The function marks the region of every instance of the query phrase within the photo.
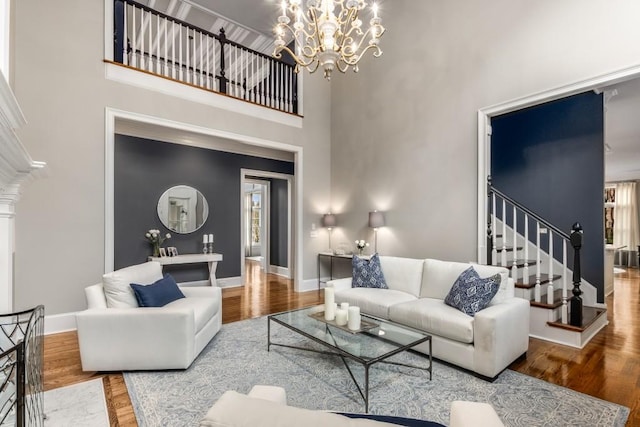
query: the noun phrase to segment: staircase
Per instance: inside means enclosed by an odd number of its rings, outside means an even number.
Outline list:
[[[580,250],[582,242],[582,229],[576,223],[570,235],[564,232],[495,188],[489,185],[487,240],[487,264],[507,267],[515,284],[515,295],[530,301],[530,336],[574,347],[581,348],[607,324],[606,308],[597,306],[594,287],[580,277]],[[569,269],[569,251],[573,256],[573,271]]]

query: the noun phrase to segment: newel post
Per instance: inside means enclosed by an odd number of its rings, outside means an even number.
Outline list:
[[[581,280],[580,251],[582,245],[583,233],[581,225],[579,223],[575,223],[572,227],[572,232],[570,236],[570,242],[574,249],[573,282],[573,296],[570,303],[570,325],[581,327],[583,322],[583,304],[581,296],[582,292],[580,289]]]
[[[492,253],[493,239],[493,232],[492,215],[495,214],[492,210],[491,198],[493,190],[491,184],[491,176],[487,176],[487,230],[486,247],[486,265],[493,265]]]
[[[226,36],[224,28],[220,29],[219,39],[221,47],[220,60],[220,93],[227,93],[227,83],[228,81],[226,77],[225,68],[225,50]]]

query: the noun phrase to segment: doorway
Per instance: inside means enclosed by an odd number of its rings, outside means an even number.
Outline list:
[[[263,272],[267,272],[267,259],[269,246],[268,242],[269,238],[267,229],[269,231],[270,182],[265,180],[251,179],[246,179],[244,186],[244,205],[243,216],[244,238],[243,242],[244,246],[244,255],[245,259],[259,263],[260,268]]]
[[[246,263],[259,263],[261,272],[275,274],[284,278],[289,279],[294,277],[293,258],[294,237],[293,217],[293,201],[294,175],[255,170],[241,169],[241,210],[242,214],[241,247],[242,253],[241,260],[242,284],[246,283]]]

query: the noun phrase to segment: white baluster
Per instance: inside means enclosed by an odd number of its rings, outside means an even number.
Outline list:
[[[206,39],[206,85],[207,89],[211,89],[211,83],[209,78],[210,72],[210,43],[211,39],[207,34]]]
[[[191,45],[192,45],[191,51],[192,57],[192,84],[196,84],[197,86],[197,69],[196,42],[196,30],[192,29]]]
[[[561,320],[563,324],[568,324],[568,315],[567,284],[567,277],[568,273],[567,264],[567,240],[563,238],[563,274],[562,272],[563,280],[562,295],[562,299]]]
[[[513,249],[512,256],[513,260],[511,272],[511,276],[516,282],[518,275],[518,270],[516,253],[517,241],[517,212],[515,204],[513,207]]]
[[[206,83],[205,64],[204,56],[206,52],[204,48],[203,37],[203,33],[199,31],[200,37],[199,49],[200,53],[200,86],[205,87],[206,87]]]
[[[167,31],[168,23],[166,18],[163,18],[164,28],[164,70],[163,75],[165,76],[169,76],[168,55],[168,36]]]
[[[506,202],[503,198],[502,203],[502,243],[501,262],[500,266],[507,267],[506,244],[507,240],[506,231]]]
[[[183,31],[182,26],[183,25],[179,24],[179,60],[178,59],[179,65],[179,79],[180,81],[184,81],[184,69],[183,64],[184,66],[183,57],[183,50],[182,35]]]
[[[496,196],[493,192],[491,196],[492,200],[492,215],[493,217],[491,221],[492,225],[492,256],[491,254],[492,265],[498,265],[497,256],[497,248],[496,244],[497,236],[496,238],[497,233],[496,224],[497,220],[496,207]]]
[[[151,72],[153,72],[153,57],[152,28],[152,23],[153,15],[149,13],[148,16],[148,62],[147,60],[148,65],[147,70]]]
[[[525,284],[529,284],[529,277],[528,250],[529,237],[528,224],[528,215],[524,212],[524,253],[523,282]]]
[[[536,282],[534,290],[534,297],[536,302],[541,302],[541,290],[540,255],[541,257],[540,250],[540,223],[536,220]]]
[[[128,39],[129,39],[128,34],[128,22],[127,3],[124,3],[123,24],[123,47],[122,45],[123,53],[122,51],[123,57],[123,65],[129,65],[129,61],[127,49]]]
[[[554,291],[555,289],[553,285],[553,266],[554,262],[553,249],[553,233],[551,229],[548,229],[549,247],[549,284],[547,288],[547,304],[553,304],[554,300]]]
[[[160,17],[158,14],[156,17],[156,70],[157,74],[162,74],[162,68],[161,49],[161,45],[160,40],[161,36]]]
[[[172,56],[171,54],[172,71],[171,75],[173,79],[176,79],[176,59],[175,55],[176,35],[176,24],[173,20],[171,24],[172,32]]]
[[[145,50],[144,46],[145,36],[145,16],[144,11],[140,8],[140,23],[141,21],[140,30],[140,57],[139,64],[141,69],[146,70],[145,63]]]
[[[132,13],[132,52],[131,65],[137,68],[137,64],[138,64],[136,51],[137,47],[137,34],[136,27],[137,29],[136,20],[136,9],[135,5],[130,5]]]

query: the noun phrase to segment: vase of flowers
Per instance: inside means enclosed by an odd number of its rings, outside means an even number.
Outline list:
[[[365,248],[368,247],[369,247],[369,243],[363,240],[356,240],[355,243],[358,250],[359,255],[362,255]]]
[[[152,246],[153,250],[153,256],[157,258],[160,254],[160,248],[163,242],[167,239],[171,238],[171,234],[167,232],[165,236],[161,236],[159,230],[155,229],[150,229],[145,233],[145,237]]]

